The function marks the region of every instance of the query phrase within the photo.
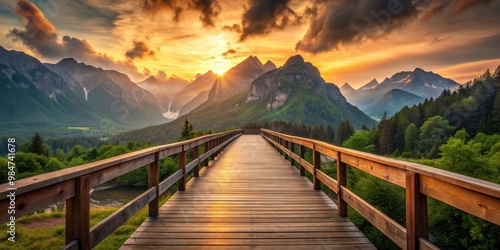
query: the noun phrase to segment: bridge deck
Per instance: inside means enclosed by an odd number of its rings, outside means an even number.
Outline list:
[[[125,243],[121,249],[156,249],[161,248],[194,249],[358,249],[374,249],[374,247],[356,227],[346,218],[339,217],[336,213],[337,205],[321,191],[315,191],[311,182],[304,177],[300,176],[298,170],[276,153],[268,143],[259,135],[243,135],[234,142],[209,166],[200,171],[200,177],[192,179],[186,186],[186,191],[177,193],[160,208],[160,215],[156,218],[148,218]]]

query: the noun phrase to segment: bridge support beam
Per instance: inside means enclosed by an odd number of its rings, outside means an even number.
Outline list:
[[[75,183],[75,197],[71,198],[66,201],[66,244],[68,244],[77,239],[79,248],[85,250],[90,249],[90,232],[89,234],[90,226],[90,175],[87,175],[76,178]]]
[[[420,185],[419,182],[419,174],[412,172],[406,171],[406,218],[407,240],[407,249],[411,250],[415,249],[419,249],[419,238],[429,240],[428,221],[427,196],[419,192]]]

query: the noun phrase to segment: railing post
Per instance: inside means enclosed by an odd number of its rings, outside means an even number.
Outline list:
[[[211,149],[215,148],[215,139],[213,139],[209,141],[210,146],[210,150]],[[210,156],[210,160],[215,160],[215,156],[216,152],[215,152]]]
[[[289,141],[285,139],[284,142],[284,147],[287,149],[289,149]],[[285,160],[289,160],[290,158],[286,151],[284,153]]]
[[[419,238],[423,238],[429,241],[428,221],[427,196],[420,193],[419,188],[419,175],[413,172],[407,171],[406,174],[406,218],[407,240],[407,249],[418,249]]]
[[[90,249],[90,179],[90,175],[76,177],[75,184],[76,191],[74,197],[66,201],[66,244],[67,244],[75,240],[79,240],[79,249],[86,250]]]
[[[316,177],[316,173],[321,167],[321,163],[320,154],[317,150],[316,152],[316,144],[314,144],[313,147],[313,167],[314,165],[313,178],[314,190],[321,190],[321,182]]]
[[[348,213],[348,209],[347,204],[341,197],[342,187],[347,187],[347,167],[345,163],[341,161],[341,153],[337,151],[337,180],[338,190],[337,199],[338,211],[338,215],[342,217],[347,217]]]
[[[204,144],[204,153],[207,153],[210,149],[209,143],[207,140]],[[209,158],[211,157],[207,157],[204,161],[204,166],[207,166],[208,168],[209,162]]]
[[[295,153],[294,151],[295,147],[295,143],[291,142],[289,143],[290,147],[289,149],[291,154],[291,155]],[[295,166],[295,161],[293,157],[291,156],[290,155],[290,160],[291,166]]]
[[[301,161],[304,160],[305,154],[305,146],[301,145],[300,146],[299,151],[299,155],[301,159]],[[305,176],[305,168],[301,165],[303,164],[299,164],[300,166],[300,176]]]
[[[200,146],[198,145],[193,148],[193,160],[197,160],[198,157],[199,159],[199,148]],[[193,170],[193,177],[199,177],[199,165],[200,165],[198,161],[198,165],[197,163]]]
[[[183,146],[183,150],[178,155],[178,169],[182,169],[183,175],[179,180],[178,183],[178,190],[181,191],[185,191],[186,177],[186,152]]]
[[[149,164],[148,169],[148,188],[156,187],[156,192],[155,199],[154,199],[150,202],[148,206],[149,214],[150,217],[157,217],[159,212],[159,152],[155,152],[155,161]]]

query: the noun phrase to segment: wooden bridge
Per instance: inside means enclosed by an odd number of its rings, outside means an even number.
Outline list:
[[[431,197],[490,222],[500,225],[500,185],[429,167],[342,148],[318,141],[286,135],[263,129],[259,130],[237,130],[205,136],[183,142],[154,147],[96,162],[16,181],[16,218],[60,201],[66,201],[66,249],[89,249],[95,246],[147,204],[150,216],[123,245],[122,249],[154,249],[163,248],[196,249],[273,249],[281,248],[300,249],[374,249],[372,245],[347,217],[347,205],[351,206],[399,246],[404,249],[437,249],[428,239],[427,197]],[[149,189],[101,222],[90,228],[90,189],[95,186],[148,164]],[[347,186],[347,166],[353,167],[406,189],[406,226],[400,225],[349,190]],[[164,180],[159,181],[159,160],[172,155],[178,155],[179,170]],[[8,197],[10,185],[4,184],[0,186],[0,220],[2,224],[9,220],[8,208],[10,201]],[[321,171],[321,154],[337,162],[337,175],[335,179]],[[160,207],[158,197],[176,182],[179,191]],[[335,203],[321,191],[322,186],[331,189],[337,196]],[[304,156],[306,151],[312,152],[312,162],[305,161]],[[186,164],[186,152],[191,152],[194,160]],[[187,184],[187,176],[191,171],[195,177]],[[312,175],[312,184],[305,176],[306,171]]]

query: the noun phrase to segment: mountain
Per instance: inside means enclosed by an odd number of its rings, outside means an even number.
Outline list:
[[[234,67],[229,70],[222,76],[217,79],[210,90],[208,97],[208,102],[214,102],[223,100],[229,97],[241,92],[249,89],[251,82],[268,71],[277,68],[271,61],[266,62],[266,66],[262,64],[258,58],[254,56],[249,56],[249,57]]]
[[[64,133],[67,126],[95,126],[101,118],[101,114],[93,110],[81,96],[83,92],[77,85],[67,82],[59,75],[53,72],[38,60],[22,52],[6,50],[0,46],[0,99],[2,103],[0,107],[0,122],[2,130],[2,134],[15,132],[19,135],[31,135],[35,129],[48,135],[58,132]],[[65,127],[62,131],[60,127]]]
[[[356,91],[357,90],[353,88],[350,84],[346,82],[346,83],[343,84],[340,88],[341,93],[345,96],[349,96],[353,95]]]
[[[432,132],[428,136],[432,136],[431,140],[427,140],[423,139],[414,143],[413,150],[424,150],[425,154],[433,152],[437,158],[439,143],[444,143],[447,137],[453,135],[454,131],[458,131],[464,129],[472,138],[479,133],[483,133],[488,135],[500,133],[500,67],[499,65],[494,74],[492,75],[489,70],[482,76],[469,84],[461,86],[458,90],[454,91],[446,90],[437,98],[427,100],[418,105],[403,108],[392,117],[384,121],[380,122],[377,129],[380,131],[389,131],[385,133],[382,132],[379,138],[381,151],[385,153],[390,154],[397,150],[400,152],[407,150],[405,143],[405,134],[407,130],[412,122],[417,128],[422,128],[426,121],[429,121],[428,127]],[[443,119],[453,127],[447,131],[448,124],[437,124],[435,122]],[[479,140],[483,140],[484,136],[478,136]],[[416,138],[418,138],[418,130],[416,130]],[[492,146],[499,140],[492,142]]]
[[[388,92],[375,104],[371,107],[366,110],[365,113],[373,117],[383,117],[385,112],[388,116],[392,116],[395,113],[403,108],[403,107],[408,106],[410,107],[416,104],[423,102],[424,98],[405,91],[398,89],[393,89]]]
[[[457,82],[434,73],[425,71],[417,67],[414,71],[405,71],[394,74],[391,78],[386,78],[380,84],[374,79],[356,91],[343,92],[349,102],[366,112],[369,110],[380,110],[385,107],[376,107],[377,103],[382,104],[381,100],[385,94],[394,89],[399,89],[424,98],[435,98],[439,96],[443,90],[455,90],[460,86]],[[410,104],[410,106],[418,103],[412,103],[401,99],[399,102]],[[393,96],[395,99],[397,96]]]
[[[373,79],[373,80],[366,84],[360,88],[358,90],[362,91],[376,88],[377,86],[378,88],[379,82],[375,79]]]
[[[167,111],[169,116],[174,119],[178,117],[181,109],[185,105],[195,98],[203,99],[203,103],[207,100],[209,91],[218,77],[215,73],[210,70],[204,74],[197,77],[194,81],[190,83],[177,93],[170,104]],[[201,97],[197,96],[201,95]]]
[[[183,79],[174,76],[167,78],[162,78],[151,76],[143,81],[138,83],[139,86],[147,90],[155,96],[162,109],[163,112],[167,112],[170,104],[177,93],[179,92],[189,84],[189,82]]]
[[[56,64],[45,64],[52,70],[62,76],[64,80],[72,85],[80,87],[83,91],[82,97],[86,100],[89,105],[104,114],[108,120],[107,122],[120,124],[131,128],[135,128],[162,123],[167,121],[163,116],[160,108],[156,99],[152,94],[136,85],[124,74],[114,71],[108,71],[78,62],[71,58],[61,60]]]
[[[359,128],[364,124],[370,127],[376,125],[375,121],[370,118],[357,108],[348,103],[336,85],[325,82],[317,68],[310,63],[306,63],[300,55],[291,57],[282,67],[267,72],[252,82],[249,90],[241,92],[222,101],[210,103],[206,102],[191,112],[169,123],[120,134],[111,139],[121,141],[145,139],[157,143],[165,143],[178,138],[184,119],[188,119],[196,130],[207,130],[218,131],[230,128],[241,127],[250,122],[261,123],[272,121],[290,121],[296,123],[304,123],[314,125],[332,125],[336,128],[343,119],[349,120],[355,127]]]

